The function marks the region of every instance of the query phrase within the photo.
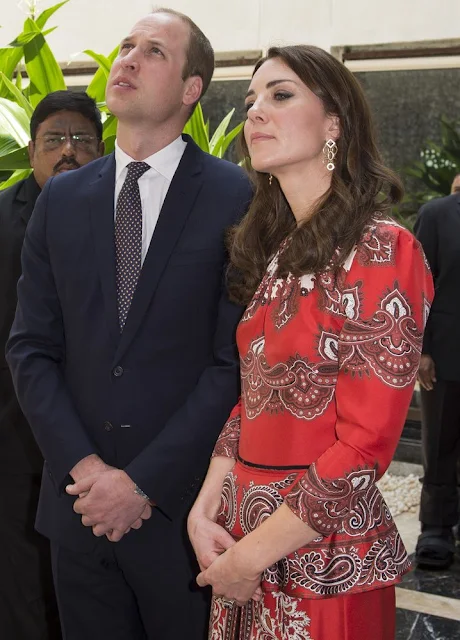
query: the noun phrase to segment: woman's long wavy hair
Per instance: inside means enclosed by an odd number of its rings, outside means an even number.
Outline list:
[[[403,188],[399,178],[384,165],[377,147],[370,110],[362,89],[350,71],[340,62],[322,49],[312,46],[299,45],[270,48],[266,57],[257,62],[253,76],[267,59],[278,58],[295,72],[305,85],[322,101],[326,114],[338,116],[340,124],[340,137],[337,141],[338,150],[330,188],[316,203],[311,216],[298,227],[294,216],[277,180],[270,185],[268,175],[254,170],[247,159],[246,165],[254,187],[254,197],[248,212],[239,225],[230,230],[228,241],[230,256],[228,283],[230,297],[239,304],[248,304],[265,272],[269,261],[285,238],[290,237],[290,241],[280,257],[278,275],[284,277],[291,273],[296,276],[320,272],[329,266],[336,269],[341,265],[359,240],[366,226],[372,217],[386,214],[402,198]],[[249,151],[242,133],[239,142],[242,157],[248,159]]]

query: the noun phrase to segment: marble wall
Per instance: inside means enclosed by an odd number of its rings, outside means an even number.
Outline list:
[[[384,157],[389,166],[399,172],[406,166],[419,159],[420,150],[428,139],[440,143],[440,133],[439,118],[444,115],[449,119],[460,119],[460,68],[444,69],[369,72],[356,74],[369,100],[375,119],[379,142]],[[405,179],[407,189],[416,186],[413,181]]]

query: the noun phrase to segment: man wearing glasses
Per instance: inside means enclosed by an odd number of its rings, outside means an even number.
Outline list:
[[[86,94],[67,91],[59,91],[50,94],[39,103],[31,119],[31,140],[29,144],[29,156],[33,172],[29,177],[0,192],[0,483],[0,636],[6,640],[52,640],[60,638],[59,622],[53,591],[48,540],[33,530],[43,464],[43,459],[24,416],[17,402],[9,370],[4,357],[5,346],[15,313],[17,299],[16,287],[21,271],[20,256],[26,229],[37,199],[45,183],[51,176],[81,167],[103,154],[101,117],[94,101]]]

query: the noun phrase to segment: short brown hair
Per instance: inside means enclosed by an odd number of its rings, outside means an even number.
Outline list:
[[[206,93],[212,78],[214,70],[214,51],[209,40],[194,22],[185,14],[169,8],[155,8],[151,13],[165,13],[176,17],[189,26],[190,32],[190,37],[186,53],[186,61],[182,75],[183,80],[193,76],[200,76],[203,82],[203,87],[200,98]]]

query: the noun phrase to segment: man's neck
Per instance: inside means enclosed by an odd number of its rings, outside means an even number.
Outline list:
[[[135,160],[141,161],[156,153],[170,144],[180,136],[181,132],[177,127],[173,127],[162,130],[147,130],[133,127],[132,124],[124,124],[119,122],[117,130],[117,142],[120,148],[128,155]]]

